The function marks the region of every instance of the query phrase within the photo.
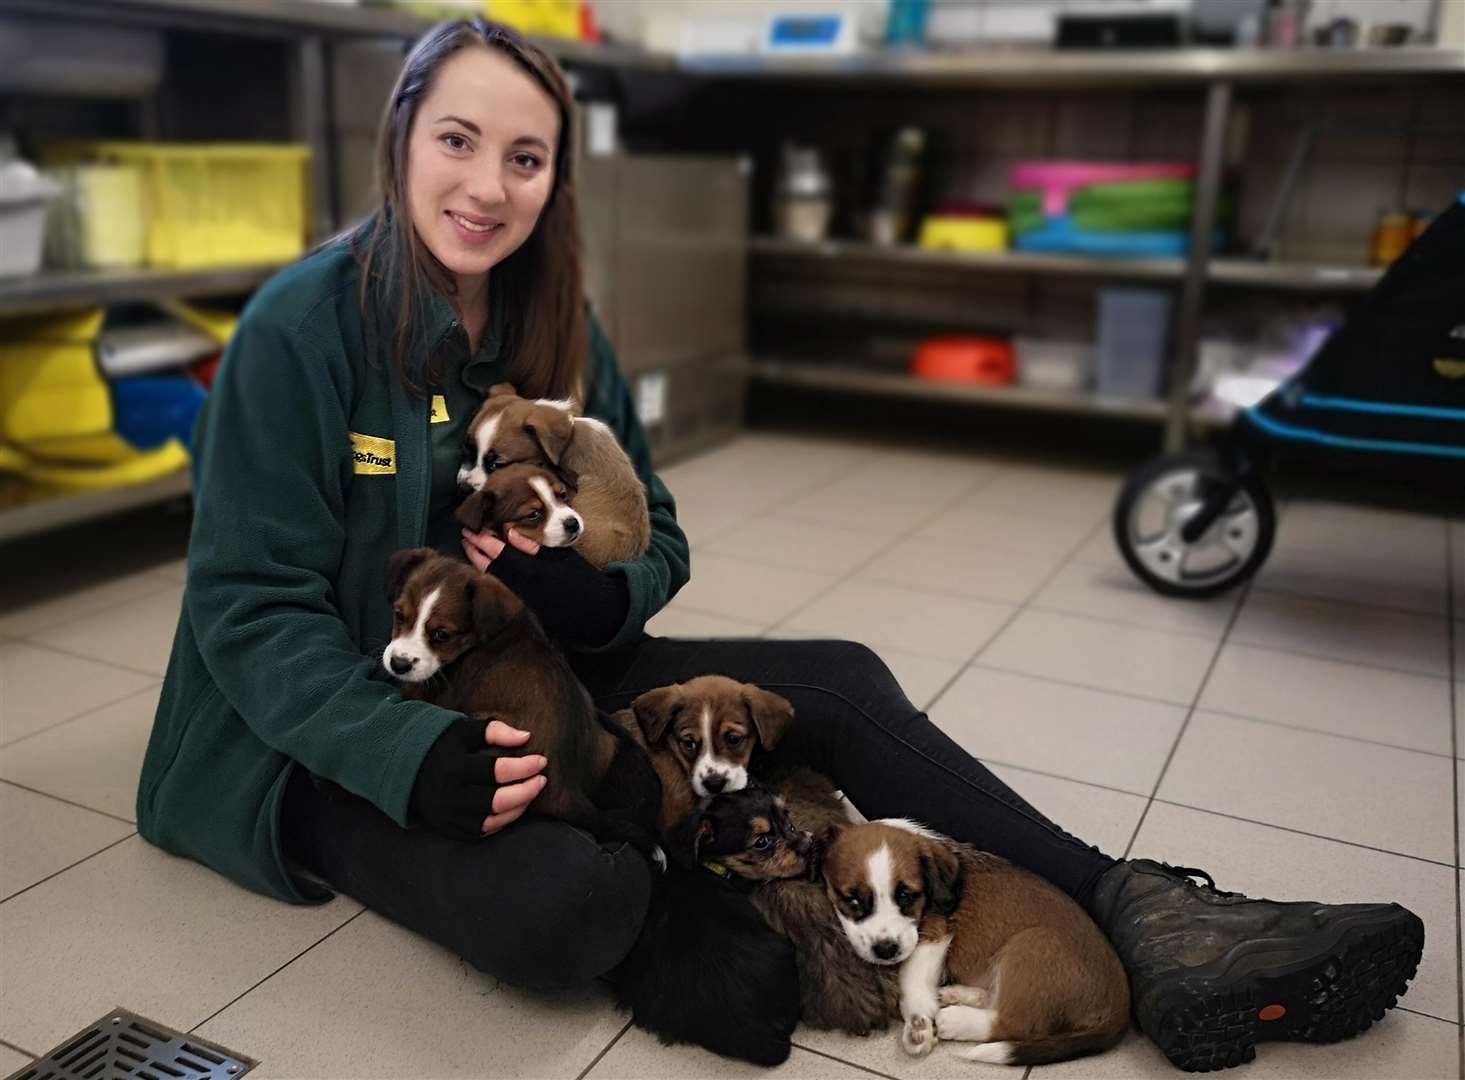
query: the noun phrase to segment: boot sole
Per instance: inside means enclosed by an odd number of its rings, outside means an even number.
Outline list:
[[[1141,1029],[1155,1041],[1174,1065],[1185,1071],[1212,1071],[1237,1066],[1253,1060],[1257,1042],[1279,1040],[1326,1043],[1348,1038],[1367,1029],[1393,1006],[1414,976],[1422,954],[1424,929],[1421,919],[1397,905],[1394,910],[1344,920],[1308,939],[1306,949],[1293,943],[1280,950],[1263,941],[1244,943],[1207,967],[1189,969],[1153,989],[1138,1010]]]

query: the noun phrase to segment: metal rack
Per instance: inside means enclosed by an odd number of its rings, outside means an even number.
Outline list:
[[[837,88],[896,88],[934,94],[990,88],[1017,91],[1072,87],[1118,89],[1142,86],[1204,90],[1207,108],[1198,150],[1197,208],[1189,258],[1108,260],[1018,253],[967,255],[839,242],[808,246],[757,236],[750,244],[754,276],[773,261],[800,266],[800,273],[839,275],[846,267],[900,266],[953,274],[1016,274],[1076,280],[1126,280],[1172,283],[1181,287],[1169,401],[1132,402],[1022,389],[936,388],[894,375],[764,356],[749,369],[753,377],[773,384],[978,403],[986,406],[1107,415],[1165,425],[1167,445],[1181,444],[1191,422],[1184,397],[1195,358],[1200,312],[1208,285],[1343,294],[1366,291],[1379,275],[1369,268],[1257,262],[1209,256],[1224,136],[1236,87],[1275,84],[1348,84],[1433,79],[1465,87],[1465,54],[1418,48],[1339,51],[1202,50],[1034,53],[1030,50],[977,50],[948,53],[874,53],[846,59],[742,57],[682,59],[633,47],[539,38],[535,41],[566,65],[689,78],[695,83],[752,81]],[[387,9],[285,0],[0,0],[0,16],[72,17],[103,25],[138,26],[277,39],[289,44],[290,137],[315,148],[313,182],[318,193],[333,190],[327,116],[328,48],[334,42],[375,39],[410,41],[433,21]],[[43,274],[28,280],[0,282],[0,317],[134,300],[236,294],[251,291],[279,267],[265,266],[182,272],[156,270]],[[0,541],[187,493],[188,477],[182,473],[148,485],[63,499],[0,512]],[[318,204],[314,235],[327,236],[337,226],[328,208]]]
[[[1465,54],[1447,49],[1401,48],[1343,51],[1201,50],[1044,53],[1037,64],[1031,51],[1013,50],[937,54],[896,52],[844,59],[722,58],[695,62],[693,70],[729,80],[775,79],[793,86],[820,86],[838,90],[887,86],[935,94],[987,89],[1017,92],[1081,87],[1108,90],[1153,87],[1202,89],[1206,100],[1197,153],[1196,195],[1186,259],[1109,259],[1017,253],[960,254],[837,242],[806,246],[774,238],[754,239],[755,268],[796,259],[800,274],[825,282],[845,271],[873,265],[956,273],[1007,273],[1094,280],[1173,282],[1179,287],[1166,401],[1120,411],[1093,395],[1033,395],[1011,389],[961,394],[968,400],[1164,422],[1164,447],[1180,450],[1195,422],[1187,399],[1198,356],[1200,322],[1207,288],[1214,285],[1335,295],[1368,291],[1381,273],[1365,266],[1331,266],[1212,257],[1226,136],[1238,86],[1333,83],[1346,85],[1415,80],[1465,89]],[[908,377],[875,374],[863,379],[836,364],[796,364],[781,360],[753,365],[753,376],[770,383],[930,397],[930,390]]]

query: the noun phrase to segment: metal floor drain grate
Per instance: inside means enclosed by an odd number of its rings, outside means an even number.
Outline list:
[[[119,1007],[64,1041],[44,1057],[10,1075],[7,1080],[193,1080],[231,1080],[250,1071],[258,1062],[218,1045],[175,1030]]]

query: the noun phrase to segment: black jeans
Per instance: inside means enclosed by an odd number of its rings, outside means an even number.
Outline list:
[[[316,785],[299,769],[285,801],[285,838],[290,855],[329,883],[375,911],[453,950],[480,970],[514,985],[542,988],[570,985],[607,972],[628,952],[638,933],[652,887],[652,873],[645,859],[627,844],[604,848],[561,821],[527,818],[491,837],[467,844],[420,828],[403,830],[369,803],[330,785]],[[1066,833],[1033,808],[942,732],[907,699],[883,661],[864,645],[841,641],[687,640],[648,638],[622,651],[571,657],[577,672],[602,710],[620,710],[646,690],[713,672],[762,686],[789,699],[797,716],[777,755],[782,761],[803,763],[829,775],[866,817],[908,817],[1031,869],[1087,906],[1095,883],[1114,860]]]

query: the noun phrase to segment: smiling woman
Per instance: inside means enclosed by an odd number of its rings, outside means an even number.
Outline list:
[[[567,144],[572,99],[559,71],[548,58],[501,28],[465,22],[443,24],[423,38],[408,57],[383,120],[378,166],[383,208],[350,236],[362,268],[362,313],[396,313],[395,325],[389,328],[394,360],[405,383],[412,386],[435,382],[440,372],[413,370],[413,357],[423,355],[421,322],[430,301],[424,285],[449,298],[476,353],[489,317],[488,271],[494,270],[495,302],[523,315],[507,324],[502,353],[517,358],[515,381],[526,396],[564,396],[588,344],[580,276],[576,196]],[[387,282],[400,287],[400,296],[371,295]]]

